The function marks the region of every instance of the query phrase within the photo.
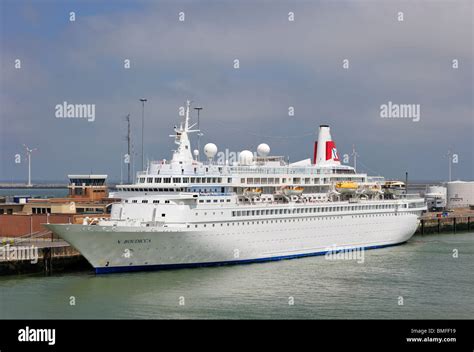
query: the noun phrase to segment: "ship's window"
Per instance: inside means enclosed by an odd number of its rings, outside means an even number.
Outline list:
[[[137,200],[132,200],[132,203],[137,203]]]
[[[161,216],[164,217],[167,215],[164,213],[162,213]]]
[[[168,204],[171,202],[169,200],[165,200],[165,203]]]
[[[212,178],[207,178],[207,183],[212,183]]]
[[[154,178],[151,177],[147,178],[147,183],[153,183],[153,179]]]
[[[145,178],[144,177],[139,179],[141,180],[138,182],[143,183],[145,182]]]
[[[199,200],[199,203],[204,203],[204,200],[200,199],[202,200]]]
[[[208,199],[207,198],[206,203],[211,203],[211,201],[212,200]]]
[[[171,183],[171,178],[163,178],[163,183]]]
[[[158,202],[159,204],[159,200],[154,200],[153,203],[157,204]]]
[[[155,178],[155,183],[161,183],[161,178]]]
[[[148,203],[148,200],[142,200],[142,203]]]
[[[216,203],[219,201],[216,199],[214,199],[213,202]]]
[[[187,177],[185,178],[183,178],[183,183],[189,183],[189,178]]]

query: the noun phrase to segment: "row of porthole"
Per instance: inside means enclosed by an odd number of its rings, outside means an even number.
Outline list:
[[[219,223],[221,228],[225,224],[228,226],[235,226],[236,223],[239,227],[241,223],[244,226],[246,222],[248,226],[249,225],[262,224],[276,223],[297,222],[321,220],[330,220],[343,219],[343,216],[336,216],[332,217],[320,217],[312,218],[292,219],[268,220],[254,221],[250,221],[239,223],[241,222],[223,223]],[[199,226],[203,227],[207,227],[207,224],[200,225],[196,224],[193,227],[198,228]],[[370,217],[369,216],[352,216],[352,218],[357,217]],[[210,227],[214,227],[217,225],[213,223]],[[187,228],[192,227],[188,223]],[[379,215],[385,215],[383,214],[376,214]]]

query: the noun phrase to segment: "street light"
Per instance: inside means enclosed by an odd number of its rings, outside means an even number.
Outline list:
[[[142,102],[142,144],[141,148],[142,158],[142,167],[141,169],[143,172],[144,168],[144,118],[145,102],[147,102],[147,99],[143,98],[138,99]]]
[[[197,124],[198,134],[198,142],[197,140],[198,148],[199,153],[200,151],[200,137],[202,134],[200,130],[200,111],[204,108],[200,107],[196,107],[193,109],[197,110],[198,114],[198,120]],[[200,158],[199,154],[197,156],[198,162],[200,159],[198,158]]]

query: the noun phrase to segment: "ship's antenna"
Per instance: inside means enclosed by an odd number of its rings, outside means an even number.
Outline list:
[[[31,158],[32,152],[37,150],[37,148],[35,148],[31,149],[24,144],[23,145],[24,149],[25,148],[28,160],[28,181],[27,185],[28,187],[32,187],[31,178]]]
[[[184,131],[188,132],[189,128],[189,124],[190,108],[192,101],[188,100],[186,102],[186,113],[185,120]]]
[[[357,174],[357,158],[359,155],[356,151],[354,143],[352,147],[352,152],[351,156],[353,157],[354,165],[354,170]]]
[[[193,109],[197,110],[198,119],[197,124],[198,135],[197,144],[197,149],[199,152],[197,155],[197,159],[199,162],[200,146],[200,137],[203,135],[200,130],[200,111],[204,108],[200,107],[196,107]]]

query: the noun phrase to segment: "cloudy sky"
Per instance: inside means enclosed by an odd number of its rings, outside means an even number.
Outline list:
[[[146,98],[145,154],[148,159],[169,159],[174,144],[168,136],[179,121],[178,110],[188,98],[204,108],[201,115],[202,143],[213,142],[222,150],[255,149],[260,142],[269,143],[273,154],[288,156],[294,161],[310,157],[319,124],[329,124],[341,155],[350,154],[354,143],[359,154],[359,170],[383,175],[389,178],[403,178],[406,170],[417,180],[442,180],[447,178],[448,162],[445,155],[450,147],[460,161],[453,166],[453,178],[474,180],[473,53],[473,6],[471,1],[200,1],[50,1],[0,0],[0,79],[0,181],[24,180],[27,174],[25,159],[15,164],[15,154],[23,156],[22,143],[38,148],[33,157],[33,181],[64,180],[68,173],[105,173],[115,180],[119,180],[122,156],[126,151],[126,114],[131,113],[135,148],[139,153],[141,142],[141,96]],[[420,121],[380,117],[380,106],[390,101],[396,104],[420,104]],[[95,120],[56,118],[55,106],[65,101],[72,104],[95,104]],[[124,60],[130,60],[130,68],[124,68]],[[294,107],[294,117],[288,114],[289,107]],[[70,21],[70,12],[75,12],[75,21]],[[294,13],[294,21],[289,21],[289,12]],[[184,21],[179,20],[180,12],[184,12]],[[457,60],[458,67],[453,69],[453,60]],[[350,67],[342,67],[347,58]],[[234,68],[236,58],[241,66]],[[140,165],[138,154],[135,165]]]

